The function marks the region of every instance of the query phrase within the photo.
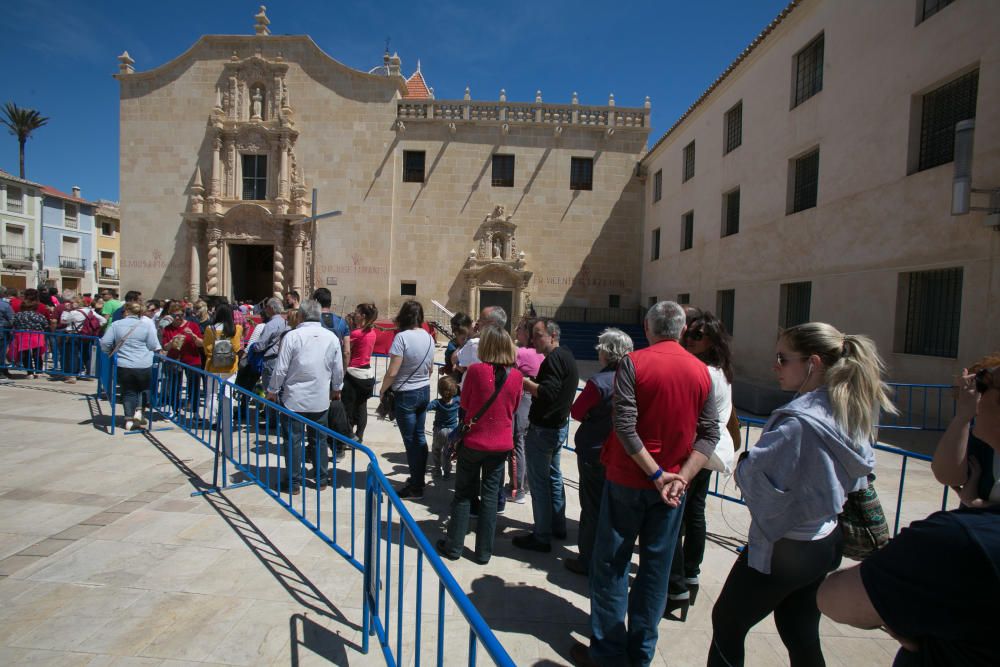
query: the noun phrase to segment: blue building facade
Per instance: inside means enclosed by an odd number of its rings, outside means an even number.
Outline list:
[[[42,190],[42,264],[47,274],[46,283],[61,290],[73,290],[82,294],[93,293],[96,287],[95,272],[95,204],[79,197],[79,191],[76,187],[72,196],[46,186]]]

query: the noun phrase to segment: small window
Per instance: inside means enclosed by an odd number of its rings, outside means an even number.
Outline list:
[[[571,161],[570,190],[593,190],[593,159],[573,157]]]
[[[101,222],[101,233],[103,236],[114,237],[114,226],[112,222]]]
[[[654,306],[658,303],[658,297],[654,296],[649,296],[647,302],[649,308],[650,306],[650,308]]]
[[[918,171],[927,169],[950,162],[954,159],[955,124],[963,120],[975,118],[978,88],[978,68],[922,96]]]
[[[822,90],[823,80],[824,36],[821,34],[794,56],[794,72],[795,76],[792,108],[796,107]]]
[[[68,221],[74,221],[78,220],[78,207],[74,204],[66,203],[64,208],[65,214],[65,219]]]
[[[963,278],[963,269],[962,267],[900,274],[900,284],[899,313],[905,317],[897,317],[897,322],[904,323],[901,348],[904,353],[950,358],[957,358],[958,354]]]
[[[661,232],[660,227],[651,231],[651,261],[657,261],[660,257],[660,248]]]
[[[735,297],[735,289],[720,290],[717,292],[716,307],[716,312],[718,317],[723,324],[727,332],[732,335],[734,331]]]
[[[739,233],[740,205],[740,188],[735,189],[723,195],[723,216],[722,237],[733,235]]]
[[[512,155],[492,155],[492,187],[514,187],[514,173],[515,157]]]
[[[417,285],[415,281],[401,281],[400,294],[402,296],[416,296],[417,292]]]
[[[780,288],[779,327],[786,328],[810,322],[811,282],[783,283]]]
[[[7,211],[18,213],[23,213],[23,192],[21,188],[8,185],[6,189],[6,201]]]
[[[733,107],[725,113],[724,125],[725,129],[724,154],[727,154],[742,144],[742,100]]]
[[[817,203],[818,185],[819,148],[792,161],[792,185],[790,214],[815,207]]]
[[[954,0],[917,0],[920,4],[920,15],[918,21],[918,23],[922,22],[940,11],[952,3]]]
[[[677,296],[677,303],[680,305],[690,305],[690,293],[679,293]]]
[[[690,211],[682,216],[681,235],[681,243],[680,250],[683,251],[693,248],[693,238],[694,212]]]
[[[425,151],[403,151],[403,182],[419,183],[423,183],[425,179]]]
[[[662,168],[654,174],[653,193],[653,203],[660,201],[662,198]]]
[[[26,260],[31,260],[31,252],[27,252],[25,246],[25,232],[24,228],[19,226],[7,225],[3,251],[3,257],[0,258]]]
[[[609,294],[609,308],[617,309],[620,308],[620,295],[616,294]]]
[[[695,171],[695,142],[693,141],[685,147],[683,151],[683,175],[682,182],[685,182],[693,178]]]
[[[267,199],[267,155],[242,155],[242,177],[243,183],[242,200],[259,201]]]

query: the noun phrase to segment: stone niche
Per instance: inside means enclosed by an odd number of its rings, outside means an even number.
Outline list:
[[[516,322],[526,310],[526,305],[530,298],[529,290],[532,273],[526,269],[526,253],[519,248],[516,237],[517,224],[512,221],[512,216],[506,214],[503,206],[495,206],[492,212],[485,217],[474,238],[475,244],[470,251],[462,271],[467,289],[466,306],[473,317],[485,305],[503,305],[508,311],[509,322]]]

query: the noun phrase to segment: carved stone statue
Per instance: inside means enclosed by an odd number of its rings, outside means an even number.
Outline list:
[[[493,258],[498,259],[502,259],[502,239],[498,236],[494,236],[493,240],[492,249],[493,253],[492,254]]]
[[[259,119],[261,118],[262,96],[259,88],[255,88],[253,94],[252,101],[252,118]]]

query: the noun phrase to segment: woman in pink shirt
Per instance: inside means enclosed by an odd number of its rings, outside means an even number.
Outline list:
[[[464,411],[464,423],[472,426],[458,448],[455,488],[446,538],[437,541],[437,550],[446,558],[456,560],[460,557],[468,527],[472,502],[481,495],[477,525],[474,561],[485,565],[491,558],[495,535],[498,498],[506,458],[513,446],[513,417],[521,396],[523,375],[514,367],[517,349],[509,335],[501,328],[490,326],[481,331],[478,352],[480,362],[468,367],[461,395],[461,406]],[[495,398],[476,420],[478,414],[495,394]]]
[[[515,416],[514,433],[514,446],[509,465],[509,474],[511,481],[510,500],[519,504],[526,503],[528,495],[525,453],[525,438],[528,425],[528,416],[532,398],[530,393],[524,391]],[[531,343],[531,332],[535,321],[526,317],[520,321],[515,331],[518,344],[516,366],[523,376],[530,378],[537,376],[541,364],[544,360],[544,355],[536,351]]]
[[[376,381],[374,371],[370,363],[377,336],[374,325],[378,315],[378,308],[372,303],[363,303],[358,305],[354,314],[348,318],[351,325],[350,339],[350,357],[346,371],[342,399],[351,428],[354,429],[354,438],[362,443],[367,423],[367,401],[373,394],[373,389]]]

